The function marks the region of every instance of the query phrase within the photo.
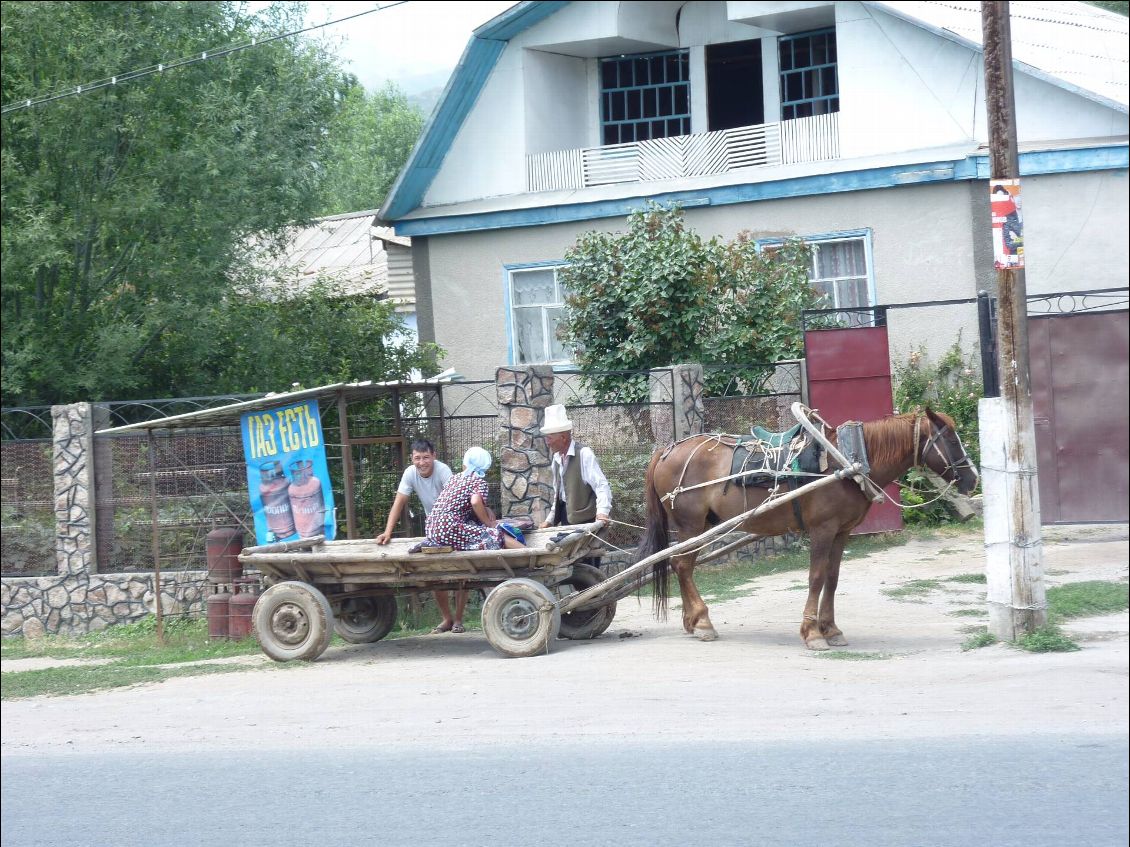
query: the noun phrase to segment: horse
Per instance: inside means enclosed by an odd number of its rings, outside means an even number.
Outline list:
[[[637,552],[641,559],[669,547],[669,525],[680,542],[697,537],[709,528],[751,509],[771,496],[768,489],[728,484],[735,440],[732,436],[693,435],[654,451],[646,473],[647,524]],[[847,477],[796,497],[793,508],[783,504],[748,519],[737,528],[765,538],[800,531],[810,539],[809,588],[799,635],[810,650],[825,650],[849,643],[835,621],[834,601],[844,548],[851,531],[864,520],[872,501],[857,482]],[[913,466],[924,465],[968,495],[977,485],[978,475],[949,416],[928,408],[862,423],[862,431],[872,481],[882,488],[898,479]],[[658,561],[652,569],[656,617],[665,617],[668,595],[668,562],[672,564],[679,580],[684,630],[707,642],[718,637],[693,577],[697,551],[693,551]],[[825,425],[824,433],[834,445],[836,436]]]

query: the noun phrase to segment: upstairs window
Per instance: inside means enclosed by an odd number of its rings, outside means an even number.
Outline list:
[[[782,37],[778,41],[781,90],[781,119],[785,120],[839,112],[836,41],[834,28]]]
[[[690,134],[690,100],[688,51],[680,51],[605,59],[600,60],[601,86],[601,118],[602,144],[607,145]]]
[[[562,316],[565,291],[558,281],[556,265],[527,268],[513,268],[508,271],[509,321],[512,363],[522,365],[531,364],[568,363],[571,359],[571,352],[557,337],[557,328]]]

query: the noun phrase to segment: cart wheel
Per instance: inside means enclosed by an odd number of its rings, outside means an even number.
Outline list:
[[[563,614],[561,618],[560,637],[572,640],[581,640],[598,638],[612,624],[616,611],[616,602],[612,601],[600,607]],[[604,574],[598,568],[586,564],[578,563],[573,565],[573,574],[554,587],[559,598],[563,598],[570,593],[582,591],[605,580]]]
[[[328,646],[333,632],[333,613],[329,602],[323,593],[311,585],[296,581],[285,581],[271,586],[260,595],[253,609],[252,618],[253,632],[265,654],[276,661],[313,660],[322,654]]]
[[[342,602],[334,624],[334,631],[344,640],[350,643],[359,644],[376,642],[387,636],[394,626],[397,615],[397,604],[394,596],[387,596],[350,598]]]
[[[532,579],[509,579],[490,591],[482,607],[481,618],[484,632],[490,644],[501,654],[508,657],[526,657],[547,651],[549,645],[558,634],[561,624],[561,616],[552,593],[543,585]]]

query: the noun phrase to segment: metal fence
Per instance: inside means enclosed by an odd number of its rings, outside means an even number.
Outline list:
[[[163,571],[194,571],[206,568],[206,535],[217,526],[241,525],[250,540],[254,533],[247,495],[247,477],[239,428],[225,428],[129,433],[95,437],[95,529],[100,573],[126,573],[152,570],[154,537]],[[458,472],[465,450],[477,444],[498,456],[499,406],[494,381],[445,383],[442,410],[425,396],[400,396],[397,410],[385,396],[350,407],[348,422],[352,445],[355,520],[362,538],[381,533],[414,437],[426,437],[436,444],[438,457]],[[645,519],[643,489],[646,467],[656,444],[668,441],[675,421],[673,372],[663,371],[600,374],[556,373],[555,401],[567,405],[576,438],[594,449],[613,489],[615,524],[606,537],[610,543],[625,550],[636,545]],[[2,560],[5,577],[55,574],[55,528],[50,407],[3,410],[0,449],[3,467]],[[750,423],[782,428],[789,423],[788,406],[801,395],[802,370],[799,362],[706,371],[706,430],[747,433]],[[237,402],[246,395],[107,404],[109,427]],[[337,407],[322,409],[322,423],[338,524],[344,526],[344,453]],[[497,461],[488,476],[491,508],[501,514]],[[412,514],[398,531],[414,536],[423,534],[423,514]]]

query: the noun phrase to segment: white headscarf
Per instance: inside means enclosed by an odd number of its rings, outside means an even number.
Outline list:
[[[475,446],[466,451],[463,461],[464,467],[480,478],[484,478],[487,470],[491,466],[492,460],[491,455],[483,447]]]

